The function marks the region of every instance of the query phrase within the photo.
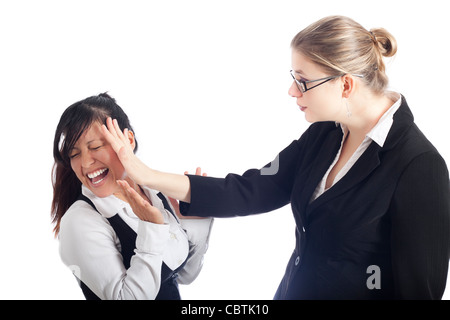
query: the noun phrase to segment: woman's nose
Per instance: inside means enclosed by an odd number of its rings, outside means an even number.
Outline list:
[[[81,155],[81,163],[82,167],[87,168],[89,168],[95,161],[92,157],[89,152],[83,152]]]
[[[302,96],[302,92],[298,89],[298,87],[294,80],[288,91],[288,94],[292,97],[293,97],[297,98]]]

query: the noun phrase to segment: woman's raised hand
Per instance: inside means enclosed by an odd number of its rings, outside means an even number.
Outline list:
[[[164,219],[162,213],[157,208],[153,206],[133,189],[125,180],[116,181],[121,188],[122,194],[130,205],[133,211],[139,219],[144,221],[151,222],[157,224],[164,224]]]
[[[105,125],[102,125],[101,130],[106,140],[111,146],[116,153],[123,166],[128,177],[139,185],[144,186],[161,191],[164,195],[190,203],[190,183],[189,178],[185,175],[166,173],[155,170],[150,168],[141,161],[133,152],[134,146],[134,134],[127,129],[121,130],[116,120],[108,118]]]
[[[133,149],[134,149],[133,144],[134,140],[129,139],[134,138],[133,134],[126,128],[122,131],[118,124],[117,120],[108,117],[106,121],[106,126],[102,124],[102,132],[106,140],[112,147],[124,167],[127,174],[130,178],[140,185],[144,185],[145,184],[141,177],[146,177],[146,173],[150,169],[134,154]]]

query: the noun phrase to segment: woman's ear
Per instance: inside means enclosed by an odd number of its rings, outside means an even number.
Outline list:
[[[349,98],[353,91],[354,91],[356,83],[355,79],[352,75],[348,74],[347,74],[343,76],[342,76],[341,80],[343,85],[342,97],[345,98]]]
[[[134,134],[133,132],[128,130],[129,129],[125,129],[126,133],[126,137],[127,137],[133,150],[135,150],[136,144]]]

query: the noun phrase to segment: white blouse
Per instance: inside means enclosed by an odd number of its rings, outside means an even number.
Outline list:
[[[393,116],[400,106],[401,104],[401,95],[394,92],[389,92],[391,98],[397,100],[383,115],[369,133],[368,133],[363,141],[351,157],[340,171],[339,171],[331,185],[328,189],[325,188],[327,179],[329,174],[339,159],[343,145],[348,133],[348,128],[344,125],[340,123],[343,134],[340,148],[333,162],[316,188],[312,196],[311,201],[315,200],[325,192],[335,185],[341,178],[345,176],[352,167],[373,141],[382,147],[392,126],[393,120]],[[339,126],[339,123],[335,124]]]
[[[148,188],[142,188],[153,204],[163,213],[165,224],[156,224],[140,220],[133,212],[129,204],[112,195],[104,198],[97,197],[86,187],[82,185],[82,193],[93,202],[98,212],[84,201],[76,201],[69,209],[62,218],[59,232],[60,254],[62,260],[73,272],[78,279],[82,281],[100,298],[105,300],[132,299],[154,299],[159,291],[161,280],[161,267],[163,262],[174,271],[188,258],[184,267],[178,272],[179,276],[177,280],[179,284],[189,284],[197,277],[202,267],[203,257],[207,250],[210,232],[213,222],[213,218],[199,219],[178,219],[165,209],[163,204],[156,191]],[[135,254],[131,260],[129,270],[125,269],[122,259],[120,242],[114,230],[107,219],[117,213],[137,234]]]

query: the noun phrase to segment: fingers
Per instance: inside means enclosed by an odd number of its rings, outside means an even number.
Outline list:
[[[107,124],[108,129],[114,137],[124,142],[125,143],[128,141],[126,137],[128,136],[128,130],[126,127],[122,133],[122,131],[116,119],[111,119],[111,117],[108,117],[106,122]]]
[[[123,141],[125,142],[127,141],[126,136],[124,133],[127,129],[128,128],[125,128],[123,133],[122,130],[121,130],[117,120],[115,119],[112,120],[113,126],[113,127],[118,138]]]
[[[126,144],[129,143],[128,139],[127,139],[129,131],[126,127],[123,131],[121,130],[117,120],[110,117],[109,116],[106,120],[106,125],[102,125],[102,132],[107,140],[112,144],[112,143],[116,143],[120,141]]]
[[[201,173],[201,169],[202,168],[198,167],[196,169],[195,175],[207,176],[207,174],[205,173]],[[187,171],[185,171],[184,174],[185,175],[189,174],[189,172]]]
[[[139,218],[143,218],[139,214],[144,210],[151,210],[151,206],[149,202],[147,201],[142,197],[132,188],[129,185],[126,181],[122,180],[118,181],[117,182],[122,190],[123,195],[124,195],[127,201],[133,209],[133,211],[137,214]]]
[[[143,205],[145,200],[132,188],[130,186],[127,181],[123,180],[118,180],[117,182],[121,188],[124,196],[125,196],[130,204],[131,204],[131,202],[135,203],[139,203]]]
[[[116,119],[112,120],[110,116],[106,120],[106,125],[102,125],[101,129],[102,133],[106,140],[111,146],[119,157],[122,162],[127,160],[129,156],[133,151],[132,141],[133,140],[129,139],[131,133],[126,127],[122,132],[118,123]]]
[[[207,174],[205,173],[202,174],[201,169],[199,166],[196,170],[196,175],[207,176]]]
[[[103,135],[107,141],[109,143],[114,147],[115,141],[115,137],[113,135],[104,124],[102,124],[101,129],[101,131]],[[107,121],[108,123],[108,119],[109,119],[108,117]]]
[[[101,128],[102,133],[107,141],[113,148],[116,152],[118,152],[122,146],[122,144],[118,136],[113,124],[112,120],[109,116],[106,121],[106,126],[103,124]]]
[[[123,195],[126,199],[126,200],[130,205],[133,211],[139,219],[150,222],[160,224],[164,224],[164,219],[161,213],[157,208],[153,206],[146,200],[124,180],[118,180],[117,183],[120,187]]]

